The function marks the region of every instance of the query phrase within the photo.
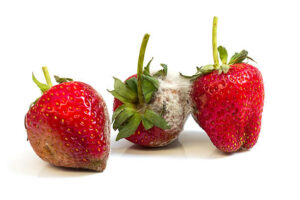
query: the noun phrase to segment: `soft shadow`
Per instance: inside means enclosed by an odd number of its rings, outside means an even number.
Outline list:
[[[186,157],[185,152],[183,146],[179,140],[177,138],[176,140],[167,146],[165,147],[148,148],[139,146],[140,145],[133,145],[126,149],[125,153],[123,154],[130,155],[152,156],[165,156]]]
[[[42,160],[32,151],[27,151],[25,152],[21,152],[16,155],[15,158],[9,160],[8,163],[9,169],[13,171],[14,173],[25,176],[40,177],[75,177],[82,176],[91,175],[98,172],[95,172],[82,169],[77,169],[53,166]]]
[[[231,154],[227,154],[220,151],[212,144],[208,136],[204,132],[192,131],[184,131],[180,134],[179,138],[169,145],[165,147],[155,148],[147,148],[136,145],[124,140],[117,142],[112,142],[111,147],[111,154],[129,155],[146,156],[179,157],[189,157],[209,159],[220,158],[229,156]]]
[[[56,177],[74,177],[83,176],[92,175],[100,172],[97,172],[85,169],[80,169],[72,168],[60,167],[48,164],[39,172],[38,176],[41,177],[49,177],[47,178]]]
[[[201,158],[210,159],[221,158],[226,157],[232,155],[223,152],[217,149],[210,140],[206,133],[202,131],[185,131],[180,135],[179,140],[182,144],[187,156],[190,157]]]

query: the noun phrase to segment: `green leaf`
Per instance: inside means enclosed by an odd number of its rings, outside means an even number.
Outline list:
[[[154,78],[149,76],[143,75],[142,76],[142,89],[144,97],[146,103],[149,103],[152,98],[152,97],[157,90],[157,89],[159,86],[159,82]]]
[[[151,59],[144,68],[143,74],[146,75],[150,76],[150,65],[153,59],[153,56]]]
[[[114,89],[117,93],[123,97],[125,97],[125,98],[130,100],[130,102],[135,102],[137,99],[137,94],[133,91],[124,83],[120,80],[114,77],[115,82],[114,83]]]
[[[62,78],[58,76],[54,75],[54,77],[57,83],[61,84],[61,83],[73,81],[73,79],[71,78]]]
[[[209,64],[204,66],[203,66],[199,68],[198,66],[197,68],[197,72],[193,75],[189,76],[185,75],[184,76],[181,72],[180,75],[181,76],[185,78],[189,79],[192,81],[193,81],[199,77],[206,74],[210,73],[215,70],[215,69],[214,65]]]
[[[223,64],[226,64],[227,62],[228,54],[226,48],[222,46],[219,46],[218,49],[219,55],[221,60]]]
[[[144,118],[152,123],[156,126],[162,129],[168,129],[170,128],[168,124],[164,118],[158,114],[151,110],[147,109],[144,114]]]
[[[226,64],[223,64],[219,67],[223,70],[221,71],[226,74],[229,70],[230,68],[230,66]]]
[[[142,119],[142,123],[145,129],[148,130],[150,129],[155,125],[143,117]]]
[[[106,90],[109,92],[116,98],[122,102],[125,103],[133,103],[132,100],[126,98],[122,96],[117,92],[115,90],[109,91],[111,90]]]
[[[123,123],[124,123],[131,117],[136,113],[135,110],[127,107],[121,112],[120,112],[118,116],[117,115],[113,124],[113,129],[115,130],[120,128]]]
[[[133,91],[136,93],[137,93],[137,79],[134,77],[125,81],[126,85]]]
[[[152,84],[157,90],[159,87],[159,81],[155,78],[150,76],[144,75],[142,75],[142,78],[145,79],[151,83],[152,83]]]
[[[142,89],[144,98],[146,103],[149,103],[152,98],[152,97],[156,91],[156,89],[153,85],[152,83],[145,79],[143,79],[142,82]]]
[[[256,61],[250,57],[248,55],[247,58],[248,59],[256,63]]]
[[[206,65],[200,68],[197,68],[198,71],[201,71],[202,74],[206,74],[210,73],[215,70],[215,69],[214,65],[208,64],[210,65]]]
[[[32,72],[32,79],[36,85],[40,88],[41,92],[43,93],[48,90],[51,89],[49,88],[51,87],[46,84],[39,82],[36,78]]]
[[[246,59],[248,56],[247,57],[248,53],[246,50],[243,50],[239,53],[235,53],[231,58],[228,64],[231,65],[229,64],[233,64],[242,63],[244,59]]]
[[[138,127],[140,123],[142,118],[140,114],[139,113],[136,113],[129,119],[128,123],[127,123],[119,129],[119,132],[116,139],[117,141],[123,138],[129,137],[130,136],[135,132]]]
[[[125,107],[125,104],[124,104],[120,106],[113,112],[112,119],[112,123],[118,115],[123,111],[124,111]]]
[[[197,74],[192,75],[188,76],[190,75],[185,75],[181,73],[179,73],[181,77],[182,76],[183,78],[190,79],[192,81],[196,79],[202,75],[202,73],[200,72],[195,73]]]
[[[160,65],[164,68],[163,69],[156,72],[153,76],[156,77],[165,77],[167,74],[168,68],[166,64],[162,64]]]

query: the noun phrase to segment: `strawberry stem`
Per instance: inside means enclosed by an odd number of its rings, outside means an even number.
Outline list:
[[[215,16],[214,15],[213,21],[212,36],[212,40],[213,52],[213,56],[215,69],[218,69],[219,67],[218,51],[217,46],[217,28],[218,18]]]
[[[144,61],[144,57],[146,49],[147,44],[150,36],[149,34],[145,34],[141,45],[140,50],[138,62],[137,73],[137,84],[138,98],[140,106],[143,106],[144,102],[144,98],[142,88],[142,77]]]
[[[46,66],[43,66],[42,68],[44,75],[44,76],[46,80],[46,82],[50,89],[52,86],[52,84],[50,76],[48,70]]]

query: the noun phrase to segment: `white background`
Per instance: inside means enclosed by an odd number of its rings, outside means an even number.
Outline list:
[[[300,71],[299,60],[300,13],[297,1],[223,1],[140,1],[125,0],[121,1],[31,1],[2,1],[0,3],[0,95],[1,130],[0,147],[1,153],[0,178],[1,188],[0,199],[159,199],[299,199],[300,159],[299,102],[299,75]],[[193,73],[196,66],[212,63],[211,40],[211,29],[213,15],[219,16],[218,43],[226,46],[230,54],[245,49],[249,50],[249,55],[257,61],[257,66],[262,72],[265,84],[265,103],[261,134],[257,144],[252,150],[228,155],[222,153],[215,148],[206,135],[190,117],[178,141],[166,148],[158,149],[142,149],[126,141],[114,142],[116,134],[112,133],[111,153],[106,170],[102,173],[69,170],[51,166],[37,157],[26,140],[26,134],[23,123],[29,104],[41,94],[30,78],[33,71],[39,79],[43,80],[41,66],[47,65],[51,74],[71,77],[90,84],[102,94],[106,101],[111,115],[113,97],[105,90],[113,87],[112,75],[123,79],[135,73],[139,49],[143,35],[147,32],[151,34],[146,54],[146,61],[154,57],[152,68],[159,69],[159,62],[167,63],[172,71],[180,71],[189,74]]]

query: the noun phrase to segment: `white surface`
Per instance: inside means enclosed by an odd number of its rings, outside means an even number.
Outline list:
[[[299,199],[299,152],[300,131],[298,127],[300,110],[299,85],[299,37],[300,33],[299,22],[300,15],[298,1],[207,1],[203,2],[197,1],[105,1],[44,1],[0,1],[0,41],[1,97],[0,110],[1,134],[0,147],[1,153],[0,180],[1,186],[0,199],[152,199]],[[42,76],[41,66],[47,65],[51,74],[66,76],[89,83],[103,95],[111,112],[112,108],[112,98],[106,90],[113,87],[113,75],[122,79],[135,73],[139,49],[143,34],[147,32],[151,34],[146,55],[146,61],[154,56],[153,66],[158,70],[160,62],[167,63],[172,70],[193,73],[196,66],[212,63],[211,42],[211,25],[214,14],[219,17],[218,42],[228,48],[230,54],[245,48],[256,61],[264,77],[266,96],[261,135],[256,146],[250,151],[228,155],[224,155],[213,146],[206,135],[190,117],[178,141],[164,149],[140,149],[123,140],[118,143],[112,142],[111,153],[106,170],[102,173],[69,170],[53,167],[39,159],[34,153],[27,141],[23,121],[29,105],[40,93],[31,80],[32,70],[40,80]],[[111,140],[115,139],[114,132]]]

